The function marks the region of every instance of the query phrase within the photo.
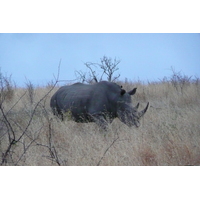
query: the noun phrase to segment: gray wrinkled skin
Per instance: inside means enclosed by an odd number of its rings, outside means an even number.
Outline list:
[[[106,129],[107,125],[113,121],[113,119],[118,117],[122,122],[129,126],[134,126],[139,127],[140,124],[139,119],[144,115],[148,108],[149,102],[144,110],[139,112],[138,109],[139,104],[135,107],[132,106],[131,96],[135,94],[137,88],[127,92],[118,85],[112,82],[103,81],[92,85],[89,85],[80,83],[76,83],[72,85],[60,87],[57,92],[52,96],[50,103],[53,113],[63,119],[65,115],[70,114],[70,118],[77,122],[95,122],[103,128]]]

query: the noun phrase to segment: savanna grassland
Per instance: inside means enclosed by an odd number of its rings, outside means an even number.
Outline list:
[[[20,88],[11,84],[8,79],[1,79],[0,114],[0,165],[50,165],[91,166],[102,165],[106,166],[127,165],[133,166],[156,165],[200,165],[200,83],[199,79],[191,80],[181,77],[183,79],[164,79],[158,82],[151,82],[147,84],[136,82],[125,81],[119,83],[127,90],[137,87],[137,92],[132,98],[134,106],[140,101],[140,109],[144,108],[147,102],[150,102],[150,106],[147,112],[141,121],[141,126],[138,128],[129,128],[117,119],[114,120],[107,132],[103,131],[95,123],[87,123],[79,124],[68,119],[62,121],[52,114],[49,104],[50,99],[53,94],[58,88],[57,86],[49,85],[42,87],[35,87],[29,82],[26,88]]]

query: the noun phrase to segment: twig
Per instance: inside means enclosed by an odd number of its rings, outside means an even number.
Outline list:
[[[58,68],[58,71],[55,83],[49,91],[37,102],[35,106],[28,122],[28,123],[25,128],[22,132],[22,133],[17,140],[16,138],[16,134],[9,120],[6,115],[2,106],[3,102],[3,100],[0,104],[0,110],[3,116],[4,121],[5,120],[4,124],[5,123],[8,129],[9,130],[10,130],[13,136],[11,139],[11,137],[8,130],[9,140],[9,144],[5,152],[6,153],[2,153],[2,160],[0,164],[1,165],[2,165],[7,162],[7,156],[11,153],[11,149],[13,145],[20,141],[24,135],[25,135],[33,120],[33,118],[36,112],[36,110],[41,103],[50,93],[55,87],[58,82],[59,78],[60,70],[61,60],[60,60]],[[35,142],[34,140],[25,148],[24,152],[15,164],[17,164],[21,159],[33,142]],[[12,107],[8,112],[10,112],[17,104],[22,98],[25,94],[25,92],[19,99]]]
[[[99,166],[104,157],[108,151],[114,144],[119,138],[119,136],[114,140],[113,141],[110,145],[105,151],[103,155],[97,164],[97,166]]]

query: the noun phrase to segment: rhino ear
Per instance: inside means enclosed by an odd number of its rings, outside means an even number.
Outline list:
[[[131,94],[129,95],[134,95],[136,92],[137,88],[135,88],[127,93]]]
[[[124,95],[126,92],[124,89],[121,89],[121,95]]]

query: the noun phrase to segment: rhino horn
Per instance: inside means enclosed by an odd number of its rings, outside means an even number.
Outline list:
[[[139,115],[139,118],[141,118],[146,112],[149,106],[149,102],[148,101],[147,105],[144,110],[140,111],[138,115]]]
[[[139,102],[134,108],[134,109],[138,109],[139,107]]]

